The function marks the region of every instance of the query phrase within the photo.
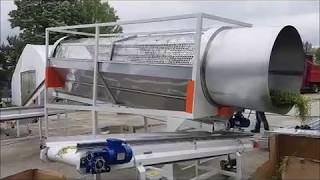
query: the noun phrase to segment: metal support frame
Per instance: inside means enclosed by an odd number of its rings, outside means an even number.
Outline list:
[[[149,127],[147,126],[149,126],[148,122],[148,118],[144,116],[143,115],[144,123],[144,131],[147,132],[149,131]]]
[[[16,128],[17,132],[16,130],[17,136],[18,137],[20,137],[20,121],[16,121]]]
[[[167,178],[165,179],[172,180],[174,179],[174,164],[166,164],[160,169],[164,172],[162,174]]]
[[[236,178],[239,178],[237,179],[241,180],[243,174],[242,173],[242,157],[241,152],[237,152],[235,153],[236,155],[236,160],[237,164],[236,165],[237,169],[236,174]]]
[[[146,180],[146,168],[142,165],[140,165],[136,167],[137,173],[137,179],[142,180]]]
[[[105,89],[111,100],[113,104],[117,104],[116,100],[112,93],[111,92],[111,91],[108,84],[99,71],[98,74],[102,82]]]
[[[92,102],[92,99],[90,98],[83,97],[77,96],[62,92],[58,91],[54,91],[52,94],[53,97],[59,98],[72,101],[79,102],[85,104],[90,104],[91,106]],[[95,101],[99,104],[103,103],[103,101],[96,100],[98,101]]]
[[[28,121],[28,119],[35,118],[43,117],[44,115],[43,106],[34,106],[32,107],[15,107],[5,108],[1,109],[0,119],[0,123],[2,123],[8,121],[17,121],[15,122],[24,121]],[[55,110],[53,109],[47,112],[48,116],[50,116],[64,113],[67,111],[63,110]]]
[[[39,117],[38,119],[39,127],[39,136],[41,141],[43,135],[42,130],[42,126],[43,126],[42,122],[43,118]],[[39,94],[38,99],[38,104],[40,107],[41,103],[41,97]]]
[[[5,111],[11,111],[11,113],[0,113],[0,122],[7,121],[12,121],[16,119],[14,118],[18,119],[14,122],[16,122],[16,133],[17,137],[20,137],[21,135],[21,126],[20,121],[21,119],[25,120],[27,116],[28,117],[37,116],[36,114],[24,114],[24,112],[29,111],[26,109],[33,109],[33,107],[29,108],[25,108],[31,105],[36,99],[38,107],[42,106],[41,105],[41,93],[43,92],[44,88],[44,82],[41,82],[39,86],[35,89],[34,93],[24,102],[21,104],[22,106],[15,108],[7,108],[2,110],[2,112]],[[40,117],[38,118],[39,122],[39,132],[40,137],[42,136],[40,128],[42,128],[42,122]]]
[[[109,50],[111,50],[110,54],[109,61],[112,61],[112,59],[114,52],[115,43],[127,40],[138,36],[136,35],[132,35],[130,36],[124,37],[120,39],[116,40],[111,43],[111,49]]]
[[[211,15],[204,13],[197,13],[195,14],[188,14],[173,16],[146,19],[136,20],[121,21],[105,23],[87,24],[82,25],[66,26],[48,28],[46,29],[51,31],[64,30],[70,29],[87,28],[91,28],[97,26],[99,27],[106,26],[126,25],[131,24],[140,24],[156,22],[171,21],[177,20],[190,19],[195,18],[200,16],[204,18],[218,21],[231,24],[247,27],[251,27],[252,25],[248,23],[243,22],[227,18],[224,18],[219,16]],[[79,31],[74,31],[77,32]]]
[[[100,28],[101,27],[97,26],[95,28],[95,49],[94,58],[93,81],[93,87],[92,102],[92,106],[94,107],[96,106],[97,94],[97,89],[98,71],[98,62],[99,46],[99,42]],[[98,128],[98,123],[97,110],[96,112],[93,108],[92,113],[92,134],[95,135],[97,134]]]
[[[49,57],[48,47],[49,45],[49,32],[58,32],[62,33],[84,35],[84,36],[95,37],[95,55],[93,61],[93,71],[94,75],[93,82],[93,87],[92,106],[76,106],[60,105],[48,104],[47,99],[47,89],[44,91],[45,116],[44,120],[45,124],[45,135],[48,136],[48,127],[47,108],[49,107],[78,110],[88,110],[92,111],[92,133],[97,135],[97,128],[98,124],[97,117],[97,111],[108,111],[111,109],[103,109],[102,106],[98,108],[97,101],[97,77],[99,69],[99,61],[98,57],[99,49],[99,37],[120,36],[129,36],[124,38],[130,38],[139,35],[148,35],[165,33],[194,33],[195,42],[196,46],[195,51],[195,60],[193,66],[192,74],[192,78],[194,81],[197,75],[198,67],[200,59],[200,47],[201,41],[202,31],[207,29],[203,27],[203,19],[208,19],[222,22],[244,27],[250,27],[253,25],[246,23],[242,22],[231,19],[221,17],[202,13],[197,14],[189,14],[174,16],[147,19],[128,21],[121,21],[105,23],[101,23],[80,25],[71,26],[53,27],[46,29],[46,68],[49,64],[49,60],[54,60],[55,58]],[[196,19],[196,25],[194,29],[185,29],[166,31],[142,32],[129,33],[113,34],[100,34],[99,28],[104,27],[110,27],[122,25],[142,24],[160,22],[177,21],[187,19]],[[184,120],[193,118],[193,114],[188,113],[184,112],[159,110],[150,110],[150,111],[149,115],[165,115],[169,117],[178,117],[184,119]],[[121,112],[145,115],[145,112],[149,110],[143,109],[130,108],[122,106],[113,106],[111,111],[116,112]],[[95,28],[95,34],[82,32],[78,31],[84,28]],[[110,61],[102,61],[108,63],[114,63]]]
[[[193,118],[192,114],[184,112],[149,109],[130,108],[114,104],[97,104],[97,95],[99,68],[99,63],[113,63],[111,58],[107,61],[99,60],[99,38],[102,37],[132,35],[130,36],[172,33],[194,33],[195,43],[195,54],[192,73],[192,80],[196,80],[197,73],[200,59],[200,47],[202,34],[205,29],[203,26],[203,19],[209,19],[249,28],[251,24],[246,23],[226,18],[201,13],[199,14],[189,14],[177,16],[130,21],[122,21],[106,23],[102,23],[81,25],[47,28],[45,34],[45,40],[46,44],[45,55],[46,59],[44,67],[48,67],[50,60],[56,60],[49,56],[49,36],[50,32],[58,32],[62,33],[83,35],[95,38],[93,65],[89,67],[94,72],[93,83],[93,91],[90,106],[52,104],[48,103],[48,91],[46,87],[44,90],[44,114],[45,136],[49,137],[48,120],[48,108],[79,110],[84,110],[91,111],[92,115],[92,134],[98,138],[98,122],[97,111],[118,112],[145,115],[156,115],[154,116],[166,115],[170,126],[173,131],[177,130],[182,124],[184,120]],[[175,148],[177,147],[176,142],[165,146],[167,150],[163,152],[155,152],[151,154],[135,154],[134,160],[129,163],[113,167],[114,170],[135,167],[137,170],[137,179],[146,179],[146,168],[155,164],[168,164],[172,172],[172,162],[179,161],[199,159],[205,159],[218,156],[223,156],[227,154],[236,153],[238,162],[237,168],[241,168],[241,156],[240,152],[252,148],[251,144],[247,142],[247,146],[236,144],[223,145],[218,142],[212,141],[204,144],[190,143],[183,143],[178,147],[186,148],[192,144],[195,146],[184,150]],[[159,31],[155,32],[144,32],[113,34],[100,34],[100,28],[113,26],[133,24],[140,24],[170,21],[184,20],[186,19],[196,19],[196,25],[194,29],[184,30]],[[83,28],[95,28],[95,34],[81,32],[77,30]],[[144,117],[144,126],[146,131],[148,131],[148,123],[146,117]],[[42,157],[49,155],[42,152],[48,152],[48,147],[41,152]],[[197,169],[202,167],[197,160],[195,165]],[[146,145],[146,148],[155,147],[156,145]],[[241,177],[241,170],[236,175]],[[100,174],[94,179],[101,179]],[[198,178],[202,176],[197,173]],[[157,147],[157,150],[162,148]],[[53,157],[58,159],[58,156]],[[228,175],[235,175],[235,173]],[[172,176],[168,178],[174,178]]]
[[[44,118],[45,132],[45,136],[47,137],[49,136],[48,121],[48,116],[47,99],[47,95],[48,91],[46,87],[44,89]],[[50,30],[46,29],[45,34],[45,46],[46,44],[45,51],[45,58],[46,56],[45,65],[45,72],[46,70],[46,69],[49,65],[49,60],[48,62],[49,56],[49,37],[50,39],[49,34],[50,36],[49,31]],[[45,78],[45,85],[47,80]]]
[[[197,70],[198,64],[200,64],[200,52],[201,38],[202,34],[203,18],[203,14],[198,14],[196,18],[196,32],[194,36],[195,47],[194,51],[195,57],[194,56],[195,62],[194,60],[193,67],[194,67],[192,71],[192,80],[196,80]]]

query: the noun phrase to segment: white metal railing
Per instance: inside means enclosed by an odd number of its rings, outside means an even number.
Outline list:
[[[45,36],[46,50],[45,54],[46,60],[45,67],[49,66],[49,59],[52,59],[49,55],[49,46],[50,32],[56,32],[68,34],[73,34],[86,36],[95,38],[95,42],[94,49],[93,70],[94,75],[93,80],[93,87],[92,102],[91,106],[82,106],[84,107],[76,106],[73,107],[69,106],[61,106],[47,103],[47,89],[44,90],[44,110],[45,116],[44,120],[45,128],[45,136],[48,136],[48,107],[55,108],[73,109],[76,108],[83,109],[87,109],[92,111],[92,125],[93,123],[92,132],[95,135],[97,132],[97,112],[102,108],[97,106],[97,87],[98,67],[99,59],[98,55],[99,39],[100,37],[104,37],[132,35],[148,35],[166,33],[193,33],[195,46],[194,51],[194,61],[192,73],[192,79],[195,80],[196,76],[196,69],[199,65],[200,57],[200,52],[201,36],[204,29],[203,24],[203,20],[207,19],[235,25],[245,27],[250,27],[253,25],[235,20],[207,14],[200,13],[198,14],[187,14],[183,15],[139,20],[122,21],[103,23],[89,24],[69,26],[55,27],[46,28]],[[100,28],[105,27],[111,27],[116,26],[138,24],[142,24],[158,22],[164,22],[173,21],[184,20],[187,19],[196,19],[196,26],[192,29],[185,29],[165,31],[135,32],[137,33],[126,33],[100,34]],[[95,28],[95,33],[79,32],[78,29],[82,29],[85,28]],[[125,110],[131,112],[135,112],[134,108],[120,107],[120,110]],[[163,110],[154,110],[151,112],[159,113],[163,112]],[[182,113],[181,111],[182,115],[187,115],[187,113]]]

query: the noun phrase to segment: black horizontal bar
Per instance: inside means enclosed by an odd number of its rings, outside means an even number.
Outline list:
[[[303,74],[303,71],[287,70],[269,70],[269,72],[270,74],[283,75],[295,76],[299,76]]]

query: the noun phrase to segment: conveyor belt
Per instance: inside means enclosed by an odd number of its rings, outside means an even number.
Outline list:
[[[252,134],[248,133],[237,132],[221,131],[216,131],[212,133],[206,132],[185,132],[181,133],[177,132],[173,133],[157,133],[154,135],[149,135],[132,138],[128,139],[124,139],[124,141],[128,144],[132,145],[149,144],[159,143],[172,142],[177,142],[202,140],[213,140],[217,139],[218,140],[234,138],[247,138],[252,136]],[[82,149],[101,148],[106,147],[106,142],[104,141],[99,141],[101,142],[83,143],[79,143],[77,144],[77,148],[78,150]]]
[[[92,173],[96,166],[91,166],[102,160],[107,163],[107,156],[116,149],[121,147],[114,148],[111,144],[106,145],[107,138],[109,143],[120,140],[122,143],[121,148],[126,142],[126,154],[132,152],[132,159],[128,162],[117,164],[110,163],[104,166],[109,168],[110,172],[130,168],[135,168],[141,173],[141,167],[144,173],[145,167],[188,161],[191,161],[226,156],[231,154],[235,154],[237,161],[237,169],[241,169],[241,153],[253,150],[255,142],[251,137],[252,135],[248,133],[220,131],[212,133],[202,132],[148,133],[120,134],[112,134],[92,136],[91,135],[72,137],[51,138],[50,142],[45,142],[45,147],[41,151],[40,156],[42,160],[54,162],[58,162],[70,165],[74,167],[81,173],[85,174]],[[241,170],[238,172],[226,172],[228,175],[240,177]],[[100,171],[103,173],[109,171]]]

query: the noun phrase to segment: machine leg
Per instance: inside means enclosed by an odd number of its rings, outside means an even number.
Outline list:
[[[101,179],[101,174],[94,174],[94,180],[101,180],[102,178]]]
[[[201,161],[197,160],[195,162],[195,177],[198,177],[199,175],[199,166],[200,162]]]
[[[98,51],[99,45],[99,41],[100,29],[97,25],[95,28],[95,38],[94,55],[94,63],[93,80],[93,86],[92,93],[93,91],[92,98],[92,107],[96,107],[97,93],[98,75],[98,59],[99,49]],[[92,134],[95,135],[99,133],[98,130],[98,123],[97,112],[96,110],[92,110]]]
[[[162,169],[164,172],[166,179],[171,180],[175,179],[174,178],[174,164],[165,164],[162,168]]]
[[[145,132],[148,132],[148,121],[147,117],[144,116],[143,119],[144,117],[144,128]]]
[[[241,180],[242,178],[242,156],[240,152],[236,152],[236,178],[237,180]]]
[[[97,135],[99,133],[97,116],[97,111],[94,111],[93,109],[92,114],[92,133],[93,135]]]
[[[137,179],[140,180],[146,180],[146,170],[144,166],[143,165],[139,165],[137,168]]]
[[[18,119],[16,122],[17,136],[18,137],[20,137],[20,123]]]
[[[38,118],[39,132],[40,141],[42,138],[42,118]]]
[[[42,132],[42,119],[40,116],[38,119],[39,131],[38,129],[39,133],[40,141],[42,140],[42,135],[43,137]],[[38,96],[37,101],[38,105],[41,105],[41,92]]]
[[[49,130],[48,125],[49,127],[48,122],[49,124],[48,119],[48,110],[49,109],[45,108],[44,112],[45,116],[44,114],[44,120],[45,132],[45,136],[48,137],[49,135]]]

